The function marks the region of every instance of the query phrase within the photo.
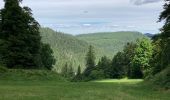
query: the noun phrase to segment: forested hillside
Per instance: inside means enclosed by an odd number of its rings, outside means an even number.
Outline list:
[[[84,69],[85,65],[85,55],[88,49],[89,44],[90,45],[93,45],[95,49],[96,55],[96,61],[100,60],[98,59],[105,55],[111,58],[119,51],[122,50],[124,45],[128,42],[135,41],[136,39],[144,37],[145,36],[140,33],[136,32],[119,32],[101,33],[86,34],[82,35],[74,36],[67,34],[62,33],[60,32],[56,32],[53,30],[49,28],[41,28],[40,30],[43,42],[48,43],[50,44],[54,52],[54,55],[57,61],[55,68],[58,71],[60,71],[63,66],[67,63],[70,67],[71,66],[76,70],[79,65]]]
[[[114,55],[119,51],[121,51],[124,45],[129,42],[132,42],[139,38],[143,38],[145,36],[141,33],[137,32],[125,32],[121,31],[123,32],[110,32],[96,33],[88,34],[78,35],[77,37],[81,40],[83,40],[95,46],[104,50],[103,55],[105,55],[109,57],[113,57],[113,55]]]
[[[88,46],[88,44],[86,42],[79,40],[73,36],[71,35],[65,34],[58,32],[56,32],[49,28],[41,28],[40,30],[43,42],[48,43],[50,44],[53,50],[55,58],[56,58],[56,62],[55,69],[58,71],[60,71],[63,66],[67,63],[68,65],[73,67],[73,68],[77,69],[78,65],[83,66],[84,66],[84,56],[87,50]]]

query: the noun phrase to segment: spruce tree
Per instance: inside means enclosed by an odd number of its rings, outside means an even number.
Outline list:
[[[114,57],[111,63],[111,78],[123,78],[125,75],[125,68],[124,65],[125,67],[124,62],[124,53],[122,52],[118,52]]]
[[[110,59],[109,59],[105,56],[103,57],[102,57],[98,63],[97,68],[97,70],[103,72],[104,76],[102,77],[109,78],[111,77],[111,72],[112,74],[111,69],[111,63]]]
[[[53,51],[50,46],[49,44],[41,44],[41,59],[43,64],[43,68],[44,67],[49,70],[51,70],[52,69],[54,64],[55,64],[56,61],[53,55]]]
[[[3,61],[2,61],[4,65],[5,65],[9,68],[29,68],[27,69],[36,68],[40,68],[42,65],[43,67],[40,55],[40,49],[41,41],[40,43],[41,38],[40,36],[39,29],[40,25],[38,23],[32,16],[31,9],[27,7],[22,7],[21,8],[20,3],[22,0],[4,0],[5,4],[4,8],[2,10],[1,8],[0,17],[0,40],[4,43],[1,43],[0,48],[0,54],[2,57]]]
[[[89,48],[89,50],[86,56],[86,68],[83,73],[84,77],[89,77],[89,76],[91,72],[95,67],[95,54],[93,46],[90,45]]]

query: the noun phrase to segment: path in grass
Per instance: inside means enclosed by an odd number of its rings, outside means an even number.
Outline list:
[[[151,87],[153,86],[146,85],[142,83],[142,80],[101,80],[101,81],[82,83],[74,83],[66,82],[46,81],[0,81],[0,100],[169,100],[170,96],[170,91],[160,90],[158,90]]]

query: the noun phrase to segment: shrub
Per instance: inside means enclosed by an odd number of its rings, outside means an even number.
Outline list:
[[[7,71],[8,69],[6,67],[2,66],[0,66],[0,73],[8,72]]]
[[[170,89],[170,66],[168,67],[159,73],[155,75],[155,76],[152,80],[153,84],[154,84],[158,85],[167,89]]]
[[[106,78],[105,77],[104,72],[101,70],[93,70],[90,74],[89,76],[91,80],[102,79]]]

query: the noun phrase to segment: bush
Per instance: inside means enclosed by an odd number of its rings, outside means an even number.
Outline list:
[[[106,78],[105,77],[104,72],[101,70],[93,70],[90,74],[89,76],[91,80],[102,79]]]
[[[0,73],[8,72],[7,71],[8,69],[6,67],[2,66],[0,66]]]
[[[167,89],[170,89],[170,66],[168,67],[159,73],[155,75],[155,76],[152,80],[153,84],[154,84],[158,85]]]

